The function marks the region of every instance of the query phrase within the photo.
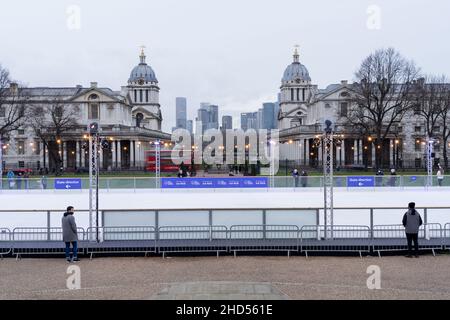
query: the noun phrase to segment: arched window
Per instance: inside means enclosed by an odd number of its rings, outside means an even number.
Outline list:
[[[91,101],[88,106],[88,119],[93,120],[91,119],[96,119],[96,120],[100,118],[100,111],[99,104],[96,100],[99,98],[97,94],[91,94],[87,99]]]
[[[136,116],[136,125],[137,127],[141,127],[141,124],[144,117],[142,113],[138,113]]]

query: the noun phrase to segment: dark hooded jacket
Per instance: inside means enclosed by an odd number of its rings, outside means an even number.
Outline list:
[[[408,234],[418,234],[419,230],[419,227],[423,224],[422,219],[419,213],[414,209],[410,209],[404,214],[402,222],[404,227],[405,227],[405,232]]]

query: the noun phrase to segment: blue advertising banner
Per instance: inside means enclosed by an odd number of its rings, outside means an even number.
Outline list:
[[[354,176],[350,177],[351,176],[347,177],[347,186],[350,187],[374,187],[375,185],[375,177],[371,176]]]
[[[161,187],[164,188],[267,188],[269,185],[267,177],[240,177],[238,178],[161,178]]]
[[[58,189],[63,190],[61,189],[68,190],[77,189],[81,189],[82,187],[81,179],[55,179],[54,182],[54,189]]]

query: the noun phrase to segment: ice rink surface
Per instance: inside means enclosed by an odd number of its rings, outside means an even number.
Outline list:
[[[296,209],[323,208],[323,190],[318,188],[312,189],[300,189],[244,190],[126,190],[102,191],[99,196],[100,210],[108,210],[121,209],[130,211],[135,210],[157,210],[180,209],[202,210],[211,209]],[[357,190],[335,188],[334,199],[335,215],[334,224],[370,225],[369,209],[374,207],[374,224],[399,224],[409,202],[414,201],[417,207],[426,207],[435,209],[428,209],[428,223],[439,223],[443,225],[450,222],[450,210],[437,207],[450,207],[450,188],[440,188],[436,187],[428,190],[422,189],[404,189],[392,188]],[[0,194],[0,211],[17,210],[44,210],[39,213],[24,213],[0,212],[0,227],[33,226],[47,226],[45,210],[52,210],[57,212],[52,213],[52,226],[59,226],[61,215],[69,204],[73,206],[79,211],[87,210],[89,206],[89,191],[48,191],[11,192],[5,191]],[[87,213],[78,214],[81,227],[88,225]],[[418,210],[422,214],[423,210]]]

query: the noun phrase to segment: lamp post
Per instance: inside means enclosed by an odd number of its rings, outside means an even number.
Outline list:
[[[426,150],[427,162],[427,187],[431,187],[433,183],[433,171],[434,147],[435,139],[431,137],[427,136],[427,146]]]

